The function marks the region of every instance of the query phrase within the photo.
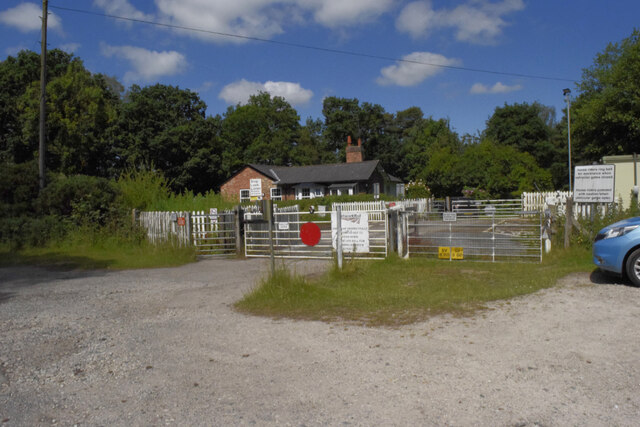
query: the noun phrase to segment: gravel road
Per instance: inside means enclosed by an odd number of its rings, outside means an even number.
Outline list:
[[[208,260],[178,268],[128,271],[55,271],[26,267],[0,269],[0,426],[63,425],[485,425],[497,426],[638,425],[640,414],[640,291],[595,273],[569,276],[553,289],[493,305],[470,318],[440,316],[421,323],[394,329],[252,317],[235,312],[231,305],[250,289],[268,265],[264,260]],[[294,268],[303,273],[316,273],[324,265],[298,262]]]

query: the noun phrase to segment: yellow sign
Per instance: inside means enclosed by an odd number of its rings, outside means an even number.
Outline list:
[[[438,258],[441,259],[450,259],[450,247],[438,247]]]
[[[446,259],[459,260],[464,259],[463,248],[461,247],[438,247],[438,259]]]

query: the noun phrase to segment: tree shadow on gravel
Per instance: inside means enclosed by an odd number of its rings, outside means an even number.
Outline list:
[[[618,285],[622,286],[635,287],[628,278],[607,273],[599,269],[595,269],[590,275],[590,279],[593,284],[606,285]]]
[[[112,263],[108,260],[97,260],[85,257],[69,256],[59,256],[55,254],[49,254],[45,256],[25,256],[5,258],[0,265],[0,304],[15,296],[16,292],[24,288],[38,285],[43,283],[63,280],[103,276],[108,273],[107,269]],[[6,254],[0,252],[0,257]]]

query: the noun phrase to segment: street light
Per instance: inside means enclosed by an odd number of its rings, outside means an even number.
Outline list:
[[[571,133],[570,118],[571,94],[571,90],[568,88],[563,89],[563,94],[567,103],[567,115],[568,137],[568,158],[569,180],[569,192],[572,193],[572,176],[571,153]]]

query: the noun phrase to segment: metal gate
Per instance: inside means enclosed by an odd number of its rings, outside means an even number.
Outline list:
[[[336,211],[331,211],[310,213],[297,211],[291,212],[274,212],[274,221],[272,233],[274,256],[281,258],[299,258],[332,259],[336,246]],[[387,216],[385,211],[372,211],[342,212],[342,240],[344,257],[348,258],[369,259],[384,259],[387,255]],[[251,213],[245,216],[245,256],[250,257],[266,257],[270,255],[269,225],[261,213]],[[320,231],[320,240],[313,246],[309,246],[303,243],[300,236],[301,227],[308,222],[316,224]]]
[[[225,211],[221,213],[213,210],[208,213],[201,211],[191,212],[190,217],[191,238],[197,255],[210,257],[236,255],[236,250],[237,229],[236,220],[236,213],[232,211]]]
[[[408,256],[426,256],[450,260],[461,259],[468,259],[490,261],[509,261],[540,262],[542,258],[541,217],[538,212],[503,213],[488,211],[484,213],[474,213],[470,214],[450,212],[438,213],[417,213],[411,212],[403,213],[408,245]]]

